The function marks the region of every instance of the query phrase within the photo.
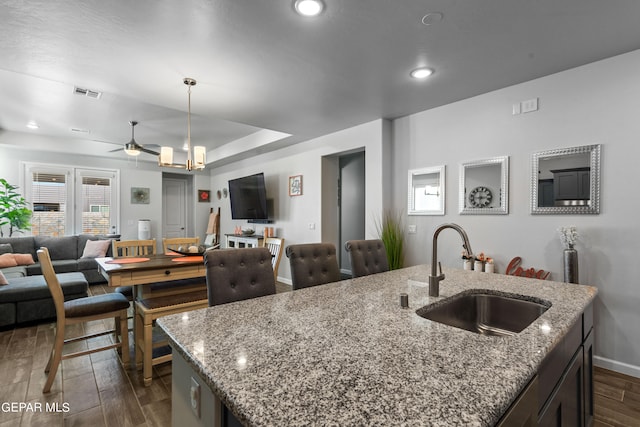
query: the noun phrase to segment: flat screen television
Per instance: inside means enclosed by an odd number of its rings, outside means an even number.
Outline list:
[[[267,202],[264,173],[256,174],[228,181],[229,193],[232,219],[263,220],[268,220]]]

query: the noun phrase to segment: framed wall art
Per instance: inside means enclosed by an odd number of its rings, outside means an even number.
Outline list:
[[[302,183],[302,175],[297,175],[293,176],[289,176],[289,190],[288,192],[289,196],[299,196],[303,194]]]
[[[209,202],[210,200],[210,190],[198,190],[198,202]],[[217,198],[220,199],[220,197]]]
[[[131,204],[150,204],[150,189],[142,187],[131,187]]]

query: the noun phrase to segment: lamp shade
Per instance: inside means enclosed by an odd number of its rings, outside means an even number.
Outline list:
[[[194,146],[194,167],[200,169],[205,167],[206,163],[206,148],[203,146]]]
[[[160,158],[160,164],[163,165],[171,165],[173,162],[173,151],[172,147],[168,147],[165,146],[161,147]]]

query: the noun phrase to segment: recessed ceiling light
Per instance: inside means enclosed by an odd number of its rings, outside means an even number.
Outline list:
[[[39,125],[34,121],[32,120],[27,123],[26,127],[30,129],[39,129]]]
[[[432,12],[434,13],[429,13],[423,16],[422,20],[421,21],[423,25],[427,26],[432,25],[439,22],[443,19],[443,14],[439,12]]]
[[[419,79],[424,79],[432,75],[434,71],[430,68],[425,67],[422,67],[412,70],[410,74],[412,78]]]
[[[296,0],[294,4],[294,8],[300,15],[310,17],[316,16],[320,14],[324,8],[324,5],[321,0]]]

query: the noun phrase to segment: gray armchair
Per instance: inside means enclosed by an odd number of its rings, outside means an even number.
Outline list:
[[[384,244],[381,240],[377,239],[375,240],[353,240],[345,242],[345,250],[349,253],[352,271],[352,278],[383,272],[389,271],[389,265]]]
[[[204,253],[204,262],[206,269],[206,278],[209,306],[222,304],[269,295],[276,293],[275,282],[272,265],[272,256],[268,248],[262,247],[258,248],[228,249],[211,250]]]
[[[300,244],[287,246],[286,253],[290,263],[292,279],[292,286],[294,290],[338,281],[341,279],[337,258],[335,245],[328,243],[315,243],[313,244]]]

